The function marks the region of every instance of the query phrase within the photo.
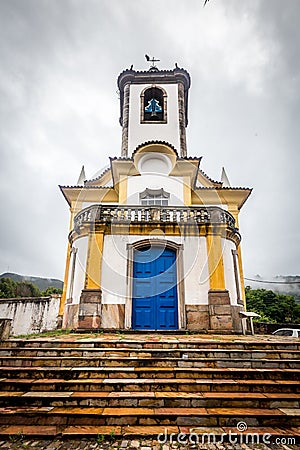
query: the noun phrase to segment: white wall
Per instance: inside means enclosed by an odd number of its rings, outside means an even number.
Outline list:
[[[184,251],[185,283],[185,303],[192,305],[208,304],[208,292],[210,287],[209,273],[207,259],[207,249],[205,236],[199,238],[194,236],[187,237],[183,240],[184,246]]]
[[[70,297],[71,292],[70,291],[71,289],[72,273],[74,261],[74,257],[75,257],[74,253],[72,252],[70,256],[70,261],[68,273],[68,279],[66,293],[66,299],[69,299]]]
[[[148,238],[156,240],[160,236],[110,235],[106,235],[104,239],[103,259],[102,268],[102,280],[101,284],[102,290],[102,302],[106,304],[124,304],[129,291],[127,275],[127,264],[128,254],[127,245]],[[186,304],[208,304],[209,279],[207,263],[206,238],[194,236],[189,237],[171,236],[167,236],[166,239],[178,244],[183,244],[183,273],[185,292],[185,300]]]
[[[98,202],[82,202],[82,206],[80,211],[79,212],[84,209],[88,207],[92,206],[96,204],[99,204],[100,202],[100,201]]]
[[[78,248],[76,258],[76,262],[74,276],[73,294],[72,299],[73,297],[73,303],[79,303],[81,292],[84,287],[86,268],[87,257],[88,245],[88,237],[84,236],[75,240],[72,246]],[[70,279],[68,281],[70,284]]]
[[[126,235],[122,236],[113,234],[111,235],[105,235],[104,240],[102,264],[101,284],[102,294],[102,303],[107,304],[124,304],[126,299],[127,291],[127,245],[132,237]]]
[[[141,84],[137,85],[131,84],[130,87],[129,112],[129,124],[128,147],[128,154],[131,154],[139,144],[147,141],[158,140],[162,140],[170,143],[179,151],[180,147],[179,132],[178,96],[178,88],[177,84],[160,84],[166,90],[168,95],[167,116],[167,124],[141,124],[140,121],[141,114],[140,110],[141,104],[140,96],[142,91],[147,87],[152,87],[148,84]]]
[[[236,246],[233,242],[226,239],[222,239],[223,259],[224,266],[225,282],[225,288],[229,291],[230,299],[232,305],[237,305],[237,293],[235,279],[233,260],[232,250],[236,250]]]
[[[7,299],[1,299],[0,304],[0,318],[7,318],[12,319],[12,327],[11,334],[15,336],[23,334],[39,333],[44,331],[56,329],[57,323],[57,318],[59,311],[60,297],[48,297],[46,298],[29,298]]]
[[[147,188],[154,189],[158,189],[163,188],[166,192],[170,193],[169,206],[181,206],[184,204],[183,191],[184,186],[182,177],[172,177],[168,175],[160,174],[144,174],[140,176],[134,176],[128,177],[127,194],[127,204],[132,205],[136,205],[140,204],[139,195],[142,192]]]

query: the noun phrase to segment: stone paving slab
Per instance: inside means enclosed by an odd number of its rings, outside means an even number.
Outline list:
[[[47,398],[52,397],[57,398],[55,397],[64,398],[69,398],[73,393],[74,392],[70,392],[44,391],[31,391],[24,393],[19,393],[23,396],[21,397],[28,397]]]
[[[61,336],[46,336],[39,335],[30,337],[29,343],[34,342],[47,342],[52,343],[59,342],[67,344],[73,342],[77,342],[83,345],[93,342],[114,342],[114,341],[126,343],[132,341],[144,343],[147,342],[163,343],[176,344],[182,342],[191,342],[191,343],[199,341],[206,342],[210,342],[214,341],[218,342],[241,343],[278,343],[283,344],[287,343],[296,345],[300,342],[296,338],[286,337],[283,340],[281,336],[269,335],[250,335],[244,336],[240,335],[212,334],[193,334],[189,335],[183,334],[178,334],[174,335],[165,333],[145,334],[125,332],[123,333],[99,333],[95,332],[90,334],[82,333],[72,333]],[[25,339],[19,338],[11,338],[9,341],[18,343],[23,341]]]

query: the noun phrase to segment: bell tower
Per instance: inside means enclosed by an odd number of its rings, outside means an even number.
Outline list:
[[[124,71],[118,76],[118,86],[120,94],[120,124],[122,128],[122,142],[121,157],[129,157],[137,147],[143,143],[152,141],[159,141],[168,143],[178,150],[181,157],[187,157],[186,129],[188,122],[188,93],[190,85],[190,77],[187,71],[177,66],[172,70],[160,70],[153,64],[148,71],[136,71],[131,68]]]

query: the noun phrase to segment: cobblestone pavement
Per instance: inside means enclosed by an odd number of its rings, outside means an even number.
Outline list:
[[[263,444],[231,444],[227,443],[205,444],[200,444],[194,445],[190,443],[185,444],[173,443],[168,443],[164,444],[160,443],[156,440],[139,439],[127,440],[123,439],[112,442],[104,439],[100,436],[96,439],[87,439],[87,438],[72,440],[28,440],[28,439],[15,436],[8,440],[0,441],[0,450],[10,449],[11,450],[100,450],[186,450],[190,449],[199,450],[281,450],[296,450],[300,449],[300,444],[287,443],[283,444],[271,444],[267,445]]]

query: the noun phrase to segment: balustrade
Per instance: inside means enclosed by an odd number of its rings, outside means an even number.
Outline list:
[[[231,214],[219,207],[203,207],[193,206],[189,207],[181,206],[175,207],[153,206],[148,207],[140,206],[94,205],[79,212],[75,217],[74,221],[76,230],[83,224],[96,222],[120,224],[125,223],[157,223],[200,224],[207,224],[212,223],[227,224],[230,228],[235,229],[235,219]]]

